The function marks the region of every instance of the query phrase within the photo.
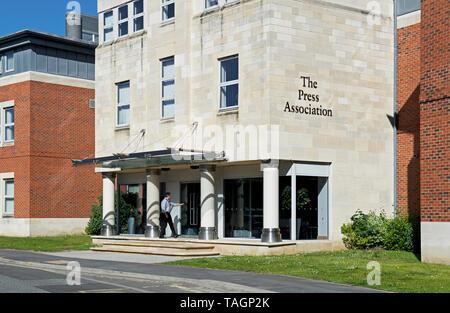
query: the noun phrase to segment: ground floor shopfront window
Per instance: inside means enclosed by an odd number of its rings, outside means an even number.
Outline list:
[[[254,178],[252,179],[247,179],[225,180],[224,185],[225,213],[225,237],[240,238],[261,238],[263,227],[263,178]]]
[[[294,180],[291,176],[282,176],[280,180],[280,210],[279,214],[280,218],[279,224],[283,240],[307,240],[326,239],[327,235],[328,203],[328,178],[308,176],[294,176]],[[225,213],[225,237],[232,238],[261,238],[263,227],[263,178],[249,178],[247,179],[225,180],[224,185]],[[296,191],[295,198],[296,213],[292,214],[293,185]],[[292,223],[292,218],[295,214],[295,223]]]

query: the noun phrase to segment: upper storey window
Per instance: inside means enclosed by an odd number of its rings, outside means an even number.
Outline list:
[[[144,9],[143,0],[138,0],[133,3],[133,31],[136,32],[144,29]]]
[[[114,38],[113,27],[114,29],[114,16],[113,11],[109,11],[109,12],[104,13],[104,42],[112,41]]]
[[[220,60],[220,99],[220,108],[223,109],[238,107],[239,89],[239,61],[238,56],[231,57]]]
[[[205,7],[206,9],[211,8],[213,7],[218,6],[219,2],[218,0],[205,0]]]
[[[128,35],[128,23],[129,25],[128,18],[128,5],[123,5],[125,6],[119,7],[118,12],[118,36],[120,37]]]
[[[9,52],[2,56],[0,54],[0,73],[6,72],[10,72],[14,71],[14,54],[13,52]]]
[[[164,21],[172,19],[175,17],[175,1],[173,0],[162,0],[162,21]]]
[[[212,8],[216,7],[220,5],[222,6],[223,5],[239,1],[237,0],[204,0],[205,2],[205,8],[206,10]]]

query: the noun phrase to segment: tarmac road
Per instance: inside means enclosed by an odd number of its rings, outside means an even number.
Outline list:
[[[275,292],[290,293],[363,293],[380,292],[375,290],[364,288],[278,275],[259,274],[231,271],[178,267],[153,263],[158,261],[158,257],[132,255],[114,254],[108,255],[109,260],[105,260],[105,255],[101,253],[89,252],[81,252],[53,254],[38,253],[25,251],[5,250],[0,250],[0,293],[7,293],[271,293]],[[67,278],[73,268],[67,268],[68,262],[78,262],[81,267],[80,274],[81,285],[68,285]],[[77,275],[71,275],[69,281],[73,281]],[[165,258],[160,261],[169,260]]]

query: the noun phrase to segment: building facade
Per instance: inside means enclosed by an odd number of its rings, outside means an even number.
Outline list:
[[[90,215],[90,205],[96,201],[101,191],[101,180],[93,174],[93,168],[88,166],[84,168],[73,168],[71,159],[79,159],[89,155],[94,155],[94,130],[95,110],[91,106],[95,98],[94,65],[95,44],[37,32],[26,30],[0,38],[0,212],[0,236],[47,236],[83,233]]]
[[[448,61],[450,57],[448,53],[449,32],[448,15],[449,3],[445,1],[416,1],[403,1],[398,22],[398,124],[397,183],[399,213],[420,217],[421,252],[422,260],[427,262],[450,263],[449,216],[450,208],[448,170],[449,151],[450,143],[448,139],[449,131],[449,105],[448,98],[449,88]]]
[[[372,9],[370,1],[327,0],[323,1],[266,0],[228,1],[149,1],[99,0],[98,5],[100,24],[100,43],[96,53],[96,155],[97,171],[103,174],[104,234],[112,234],[114,230],[114,182],[140,189],[145,203],[143,214],[147,221],[147,236],[157,236],[159,231],[159,202],[164,191],[171,192],[175,201],[187,203],[184,207],[174,209],[172,213],[178,232],[183,235],[204,238],[261,238],[265,241],[294,240],[327,240],[337,247],[342,245],[340,228],[358,210],[382,209],[393,215],[394,195],[394,131],[391,121],[394,114],[394,26],[392,1],[379,1],[379,6]]]

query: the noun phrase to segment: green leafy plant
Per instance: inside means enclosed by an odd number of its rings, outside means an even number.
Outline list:
[[[302,188],[297,191],[297,199],[296,203],[297,205],[297,209],[302,209],[312,202],[309,196],[309,192],[307,188]],[[291,194],[292,190],[291,186],[286,186],[282,192],[282,207],[286,209],[291,209]]]
[[[380,248],[390,250],[397,250],[414,251],[414,233],[413,224],[409,221],[407,216],[401,216],[391,219],[386,218],[384,211],[378,215],[374,212],[364,213],[359,210],[351,217],[351,223],[345,224],[341,227],[341,232],[344,236],[343,241],[347,248],[352,249],[367,249]]]
[[[128,220],[131,216],[138,220],[140,217],[138,210],[136,209],[137,199],[137,195],[133,193],[126,193],[120,195],[119,210],[119,222],[121,233],[125,233],[128,232]],[[91,208],[91,216],[85,231],[89,235],[100,235],[103,223],[103,199],[101,195],[99,198],[98,204],[93,204]],[[114,212],[116,222],[117,220],[117,212]],[[117,203],[117,197],[115,197],[115,208]]]
[[[414,240],[413,242],[414,234],[413,225],[409,221],[407,216],[401,216],[394,219],[388,220],[386,222],[386,230],[384,236],[383,245],[385,249],[390,250],[394,250],[398,251],[402,250],[407,251],[414,251]]]

